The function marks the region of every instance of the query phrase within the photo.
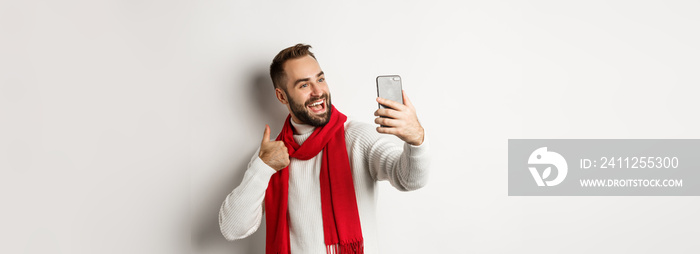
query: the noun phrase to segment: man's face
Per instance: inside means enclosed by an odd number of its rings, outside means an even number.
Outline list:
[[[287,105],[292,116],[292,120],[298,123],[302,123],[309,124],[313,126],[322,126],[328,123],[330,119],[331,97],[324,74],[315,58],[308,55],[300,58],[289,60],[284,64],[284,68],[286,75],[286,89],[285,93],[287,100],[280,98],[280,91],[277,91],[277,95],[281,102]]]

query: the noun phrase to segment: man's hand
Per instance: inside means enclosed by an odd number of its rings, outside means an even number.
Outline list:
[[[394,101],[378,97],[376,102],[391,108],[381,108],[374,112],[374,116],[380,116],[375,119],[375,123],[386,126],[388,127],[377,127],[377,131],[380,133],[393,134],[409,144],[417,146],[423,143],[424,139],[424,130],[417,118],[415,108],[407,96],[405,92],[402,91],[403,99],[405,105]]]
[[[288,151],[283,141],[270,141],[270,129],[268,125],[266,125],[260,149],[259,156],[263,161],[266,164],[272,168],[276,171],[278,171],[288,166],[290,162]]]

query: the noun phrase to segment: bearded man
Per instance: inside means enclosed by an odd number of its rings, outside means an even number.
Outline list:
[[[277,99],[290,110],[282,130],[274,141],[270,139],[270,128],[266,124],[260,147],[249,163],[241,183],[224,200],[219,213],[219,223],[222,234],[230,241],[244,238],[254,233],[259,227],[264,214],[266,222],[266,253],[378,253],[376,210],[377,181],[387,181],[400,191],[411,191],[423,187],[427,181],[430,158],[424,130],[417,118],[415,108],[404,92],[402,97],[405,104],[377,97],[377,102],[387,107],[375,110],[375,123],[381,126],[350,120],[332,105],[329,87],[324,74],[309,45],[298,44],[279,52],[272,62],[270,72]],[[399,145],[383,134],[393,134],[404,141],[403,145]]]

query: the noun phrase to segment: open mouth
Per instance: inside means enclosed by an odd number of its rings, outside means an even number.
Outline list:
[[[308,105],[307,108],[309,108],[310,111],[316,114],[321,114],[326,112],[326,108],[325,99],[321,99],[319,100],[314,102]]]

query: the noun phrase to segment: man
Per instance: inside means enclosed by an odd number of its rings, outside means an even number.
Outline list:
[[[376,225],[376,181],[387,180],[396,188],[403,191],[411,191],[426,185],[429,162],[428,146],[424,137],[424,131],[417,118],[414,107],[404,92],[403,97],[405,105],[378,97],[377,102],[390,108],[377,110],[375,123],[386,127],[376,127],[370,124],[349,120],[332,105],[330,91],[323,72],[308,45],[298,44],[278,52],[271,65],[270,71],[277,99],[288,108],[290,113],[276,141],[270,141],[270,129],[266,124],[260,147],[249,163],[241,184],[226,197],[220,209],[219,220],[221,231],[227,240],[234,240],[246,237],[257,231],[264,213],[267,227],[266,253],[378,253]],[[393,134],[405,142],[401,147],[381,134]]]

